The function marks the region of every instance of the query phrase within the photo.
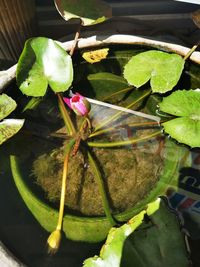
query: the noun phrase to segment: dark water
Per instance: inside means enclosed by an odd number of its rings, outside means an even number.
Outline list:
[[[43,229],[27,208],[20,195],[15,185],[11,172],[9,155],[14,154],[21,158],[21,165],[25,174],[30,168],[29,163],[24,160],[32,145],[38,152],[41,148],[40,143],[36,144],[30,136],[28,140],[23,135],[19,134],[5,144],[0,149],[0,237],[2,241],[22,262],[31,267],[60,267],[64,266],[73,267],[80,267],[85,259],[99,253],[102,243],[93,244],[71,241],[63,237],[61,246],[57,254],[50,256],[47,254],[46,241],[49,235],[47,231]],[[169,141],[174,144],[173,148],[168,147],[168,152],[163,158],[173,162],[176,155],[180,155],[175,173],[168,169],[169,176],[174,175],[174,177],[169,177],[170,184],[166,186],[166,193],[168,196],[172,207],[179,211],[183,216],[185,220],[184,226],[190,237],[190,241],[192,245],[192,256],[195,267],[200,266],[200,262],[198,251],[200,236],[200,153],[198,149],[191,150],[184,146],[176,145],[173,141]],[[125,46],[120,52],[116,47],[110,53],[109,58],[102,63],[91,65],[83,62],[77,66],[77,61],[81,59],[81,55],[77,54],[74,63],[76,67],[74,88],[87,96],[101,98],[103,93],[99,91],[98,86],[90,83],[85,77],[89,74],[94,74],[98,72],[110,72],[118,75],[122,75],[122,67],[132,55],[144,49],[138,48],[134,51]],[[39,107],[34,112],[28,111],[22,114],[20,114],[28,100],[18,92],[12,89],[17,87],[13,84],[7,94],[14,95],[19,104],[16,116],[26,117],[27,119],[25,127],[26,131],[32,132],[33,136],[39,137],[41,143],[45,143],[46,138],[50,133],[55,131],[63,126],[61,118],[57,116],[56,101],[49,101],[48,97],[44,100],[45,105]],[[198,66],[194,64],[188,64],[179,83],[180,88],[186,89],[199,87],[200,83],[197,77],[200,70]],[[50,151],[55,146],[59,146],[61,142],[57,139],[53,139],[46,148],[46,152]],[[129,104],[135,97],[133,93],[125,95],[122,102],[125,105]],[[142,148],[150,151],[149,143],[143,144]],[[136,108],[143,108],[146,104],[145,100]],[[33,189],[37,191],[37,194],[41,194],[34,184]],[[160,154],[165,153],[161,149]],[[155,151],[151,151],[152,157]],[[155,109],[150,111],[154,113]],[[117,104],[118,100],[113,104]],[[103,95],[104,97],[107,91]]]

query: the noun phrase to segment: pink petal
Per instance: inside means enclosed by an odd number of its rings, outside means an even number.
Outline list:
[[[69,98],[63,97],[64,102],[68,105],[68,107],[72,109],[71,103],[71,99]]]

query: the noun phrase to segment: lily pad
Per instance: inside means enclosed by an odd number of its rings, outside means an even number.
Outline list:
[[[176,216],[169,209],[163,200],[159,198],[157,200],[149,204],[148,205],[146,210],[144,210],[130,220],[130,221],[119,228],[112,228],[110,231],[105,244],[100,251],[100,256],[87,259],[84,263],[84,267],[135,267],[143,267],[147,266],[166,267],[170,266],[183,267],[189,266],[189,262],[186,251],[183,236],[180,231],[179,225]]]
[[[112,15],[112,10],[110,6],[105,2],[100,0],[86,0],[88,1],[82,0],[54,0],[55,5],[57,9],[60,14],[65,20],[69,20],[73,18],[80,18],[85,26],[102,22],[103,21],[107,18],[110,18]]]
[[[21,129],[24,123],[24,120],[22,119],[4,119],[0,124],[0,144],[1,144],[14,135]]]
[[[15,101],[12,98],[5,94],[1,94],[3,95],[0,95],[0,120],[4,119],[6,117],[15,109],[17,105]]]
[[[177,140],[178,142],[186,144],[192,147],[200,147],[200,137],[199,139],[200,133],[200,89],[196,90],[180,90],[173,93],[169,96],[164,98],[162,102],[159,104],[161,111],[171,114],[179,117],[174,119],[173,119],[162,124],[164,127],[165,132],[169,134],[173,138]]]
[[[20,130],[24,123],[24,120],[12,119],[6,119],[1,122],[0,123],[0,144],[1,144],[18,132]],[[17,105],[15,101],[12,98],[5,94],[1,94],[3,95],[0,95],[0,120],[4,119],[6,117],[15,109]]]
[[[182,71],[184,67],[184,61],[182,57],[176,54],[171,54],[161,51],[151,50],[139,54],[131,58],[129,62],[125,65],[124,72],[124,76],[128,83],[136,87],[140,87],[146,83],[150,80],[151,87],[153,92],[164,93],[171,90],[177,83],[180,78]]]
[[[48,85],[49,85],[54,92],[63,92],[67,90],[71,85],[73,78],[73,70],[71,57],[67,53],[67,52],[51,39],[43,37],[29,39],[26,43],[24,49],[19,59],[17,67],[17,72],[16,77],[18,86],[23,93],[27,95],[36,97],[45,95]]]

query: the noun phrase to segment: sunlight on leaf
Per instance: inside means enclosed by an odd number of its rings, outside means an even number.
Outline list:
[[[165,132],[169,134],[173,138],[177,140],[178,142],[186,144],[192,147],[200,147],[200,137],[199,139],[200,133],[200,90],[199,89],[195,90],[190,90],[188,91],[184,90],[180,90],[173,93],[169,96],[164,98],[162,102],[159,104],[160,110],[175,116],[179,117],[166,122],[162,124],[164,127]]]
[[[0,120],[4,119],[6,117],[15,109],[17,105],[15,101],[10,97],[5,94],[1,94],[3,95],[0,95]]]
[[[100,0],[86,0],[88,1],[82,0],[54,0],[55,5],[57,9],[60,14],[65,20],[69,20],[73,18],[80,18],[85,26],[102,22],[103,21],[107,18],[110,18],[112,15],[112,10],[110,6],[105,2]]]
[[[43,37],[29,39],[26,43],[24,49],[20,57],[17,68],[17,72],[16,77],[18,86],[23,93],[27,95],[36,97],[45,95],[48,85],[49,85],[54,92],[63,92],[67,90],[71,85],[73,78],[73,70],[71,57],[67,53],[65,50],[60,47],[57,43],[50,39]]]
[[[184,67],[184,61],[180,55],[174,54],[169,54],[161,51],[151,50],[139,54],[135,56],[134,55],[126,65],[124,69],[124,76],[128,83],[137,87],[140,87],[146,83],[150,80],[151,87],[153,92],[164,93],[171,90],[177,83],[180,78],[182,71]]]
[[[0,144],[1,144],[14,135],[21,129],[24,123],[24,120],[22,119],[5,119],[4,121],[0,123]]]
[[[85,260],[84,267],[136,267],[155,266],[166,267],[171,266],[184,267],[188,266],[189,262],[186,251],[183,237],[180,230],[176,216],[170,211],[165,202],[159,198],[154,202],[148,204],[147,208],[134,217],[127,223],[118,228],[112,228],[110,231],[105,244],[100,251],[100,257],[96,256]],[[149,218],[149,220],[145,220],[145,218]]]

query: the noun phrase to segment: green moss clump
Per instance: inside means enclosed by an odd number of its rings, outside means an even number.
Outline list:
[[[93,149],[93,153],[96,158],[99,167],[103,177],[113,211],[117,213],[125,210],[131,207],[146,196],[156,183],[158,181],[162,167],[162,160],[159,154],[148,153],[148,149],[143,151],[141,148],[132,148],[127,148],[109,149],[97,148]],[[68,208],[81,214],[94,216],[103,215],[104,213],[101,197],[97,184],[87,157],[84,152],[79,151],[75,156],[70,158],[69,163],[69,171],[67,181],[66,198],[65,203]],[[52,153],[44,154],[38,157],[33,163],[32,172],[38,185],[44,190],[49,200],[58,204],[60,197],[61,183],[62,175],[63,161],[64,159],[63,148],[62,148],[52,150]]]

